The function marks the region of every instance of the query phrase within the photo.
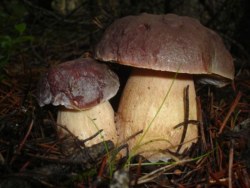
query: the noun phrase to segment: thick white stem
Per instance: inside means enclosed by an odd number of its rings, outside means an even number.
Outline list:
[[[117,133],[114,121],[114,112],[112,107],[109,102],[104,102],[90,109],[81,111],[63,109],[58,112],[57,123],[64,126],[73,134],[77,137],[82,140],[86,139],[92,136],[100,130],[103,129],[101,133],[94,138],[84,143],[88,146],[101,142],[105,140],[112,140],[116,145],[117,139]],[[64,129],[58,128],[60,134],[65,134],[66,132]]]
[[[168,160],[170,156],[168,152],[164,152],[167,148],[174,152],[180,143],[183,132],[183,126],[175,129],[173,127],[184,121],[184,90],[189,84],[189,120],[197,120],[197,116],[196,97],[193,80],[191,75],[181,74],[177,74],[177,79],[173,80],[175,74],[173,73],[136,69],[130,77],[123,92],[118,111],[118,121],[117,128],[118,126],[119,143],[125,140],[130,136],[143,129],[143,133],[136,136],[128,141],[130,151],[134,154],[138,154],[139,153],[151,161]],[[187,130],[184,142],[187,142],[182,146],[181,151],[189,147],[192,143],[197,141],[197,137],[198,133],[196,125],[189,124]],[[161,108],[161,104],[162,104],[166,95],[167,96],[165,101]]]

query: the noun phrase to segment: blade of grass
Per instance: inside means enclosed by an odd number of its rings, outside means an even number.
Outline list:
[[[101,131],[100,134],[99,134],[101,139],[103,142],[105,149],[108,159],[107,162],[108,160],[109,168],[110,178],[112,177],[113,173],[114,169],[113,171],[113,166],[111,160],[110,162],[111,157],[110,156],[110,152],[107,145],[106,140],[105,142],[104,137]],[[93,124],[97,130],[99,132],[100,130],[95,122],[89,117],[88,117]]]
[[[211,151],[199,156],[194,158],[181,160],[180,161],[170,162],[163,162],[149,163],[131,164],[129,165],[132,166],[138,166],[138,165],[142,166],[159,165],[166,165],[164,166],[159,168],[141,177],[137,180],[137,184],[141,184],[152,180],[165,172],[165,171],[178,165],[182,165],[186,163],[194,161],[198,161],[204,158],[209,156],[213,151]],[[131,185],[134,185],[135,182],[133,181],[132,180]]]
[[[180,70],[180,66],[179,66],[176,73],[175,74],[168,90],[162,102],[156,112],[154,116],[147,127],[146,128],[142,135],[137,142],[134,147],[133,149],[132,147],[132,156],[131,155],[128,159],[129,161],[130,159],[133,155],[133,154],[141,145],[141,143],[145,136],[148,132],[153,123],[160,112],[164,104],[167,99],[176,79],[179,71]]]

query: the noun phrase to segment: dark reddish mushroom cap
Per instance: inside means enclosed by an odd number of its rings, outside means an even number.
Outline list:
[[[109,69],[106,65],[99,63],[92,59],[88,58],[81,58],[76,60],[70,61],[63,63],[58,66],[51,68],[42,78],[39,84],[38,83],[37,97],[40,107],[51,103],[54,105],[62,105],[69,109],[85,109],[90,108],[100,103],[108,100],[114,96],[117,92],[119,88],[119,80],[116,74]]]
[[[97,45],[95,51],[95,57],[100,60],[105,61],[118,62],[118,63],[137,67],[157,70],[174,72],[194,74],[215,74],[232,80],[234,76],[234,69],[232,57],[225,47],[222,40],[218,34],[200,24],[198,20],[188,17],[177,16],[173,14],[157,15],[147,14],[145,13],[138,16],[128,16],[117,20],[107,28],[101,40]]]

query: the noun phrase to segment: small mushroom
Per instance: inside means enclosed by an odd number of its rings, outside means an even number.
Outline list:
[[[43,106],[51,103],[56,106],[63,106],[59,109],[57,120],[58,124],[62,125],[80,139],[86,139],[92,136],[100,130],[103,130],[102,134],[103,138],[102,139],[99,135],[93,139],[89,140],[86,144],[88,146],[107,140],[112,140],[115,144],[117,139],[116,129],[114,121],[114,112],[112,107],[108,101],[111,98],[117,93],[119,86],[119,81],[117,75],[109,69],[106,65],[97,63],[95,60],[88,58],[81,58],[75,60],[66,62],[50,69],[42,78],[38,86],[37,98],[40,106]],[[65,133],[64,129],[59,128],[59,131]]]
[[[135,67],[125,86],[118,109],[117,125],[118,129],[119,141],[125,140],[142,129],[144,135],[137,135],[128,141],[129,147],[133,154],[139,153],[151,161],[168,160],[169,156],[167,149],[174,152],[176,151],[180,142],[183,132],[184,127],[173,128],[178,124],[184,121],[184,101],[183,96],[184,88],[189,87],[189,120],[197,120],[196,94],[193,79],[193,75],[198,75],[203,78],[203,74],[217,80],[222,79],[228,81],[234,78],[234,69],[232,57],[225,47],[220,37],[213,31],[201,25],[199,21],[189,17],[183,17],[172,14],[162,15],[153,15],[144,13],[138,16],[128,16],[117,20],[107,28],[101,40],[97,45],[95,51],[95,58],[104,61],[108,61],[130,66]],[[190,147],[192,143],[196,143],[198,135],[197,126],[189,123],[185,137],[184,143],[179,151],[181,152]],[[212,81],[206,78],[202,81]],[[211,82],[217,84],[218,82],[213,81]],[[166,97],[166,101],[161,105]]]

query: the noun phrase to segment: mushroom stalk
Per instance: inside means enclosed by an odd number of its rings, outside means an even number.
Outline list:
[[[173,129],[176,125],[184,121],[184,89],[189,84],[189,120],[196,120],[197,116],[196,97],[192,75],[184,74],[178,74],[176,79],[174,79],[175,73],[148,70],[146,69],[135,69],[127,82],[119,105],[118,114],[118,138],[120,142],[124,141],[130,136],[142,130],[143,130],[143,133],[136,136],[128,141],[130,151],[134,154],[140,154],[153,162],[160,160],[167,161],[169,158],[168,150],[175,152],[180,143],[180,139],[183,133],[183,126]],[[183,146],[181,148],[180,152],[191,146],[192,143],[197,141],[198,134],[196,125],[189,124],[187,130]]]
[[[59,110],[57,118],[57,123],[65,127],[65,128],[58,127],[59,135],[64,135],[69,131],[81,140],[84,140],[94,135],[100,130],[102,130],[102,132],[94,138],[89,140],[85,143],[87,147],[88,146],[109,140],[113,141],[115,144],[117,141],[117,135],[114,120],[114,112],[112,107],[109,102],[104,102],[96,106],[86,110],[79,111],[67,109]]]

